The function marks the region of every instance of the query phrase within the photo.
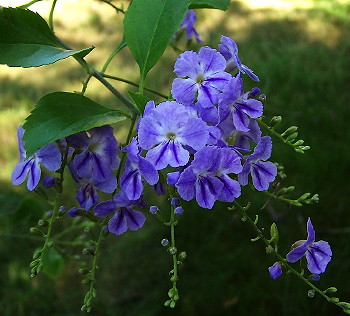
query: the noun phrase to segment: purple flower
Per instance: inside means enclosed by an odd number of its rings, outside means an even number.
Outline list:
[[[257,118],[261,116],[263,112],[263,106],[261,102],[257,100],[248,98],[249,93],[244,94],[243,85],[243,81],[239,73],[237,76],[232,78],[224,88],[219,100],[219,111],[220,121],[223,121],[227,116],[231,115],[234,127],[239,131],[245,132],[249,131],[249,126],[248,128],[250,122],[249,118]]]
[[[40,164],[44,166],[48,170],[53,172],[59,169],[61,165],[61,155],[59,150],[55,143],[49,144],[40,149],[32,156],[26,159],[26,153],[24,147],[24,143],[22,139],[24,132],[22,126],[19,126],[17,130],[18,143],[18,147],[20,155],[20,161],[15,167],[12,173],[11,178],[13,185],[17,185],[21,184],[25,180],[28,174],[27,187],[30,192],[35,189],[38,184],[40,180],[41,174]]]
[[[241,185],[248,185],[248,176],[250,172],[252,178],[254,187],[259,191],[263,191],[268,189],[270,182],[274,181],[277,174],[277,168],[275,164],[266,160],[271,156],[272,144],[272,139],[268,136],[263,136],[258,144],[255,148],[253,153],[247,158],[243,166],[243,170],[238,176],[238,180]]]
[[[255,81],[259,81],[259,77],[255,75],[251,69],[246,66],[247,65],[242,64],[238,56],[238,48],[236,43],[230,38],[226,36],[222,36],[221,39],[221,44],[219,44],[219,49],[220,53],[224,56],[227,61],[226,71],[232,71],[236,68],[238,68],[239,72],[244,73],[246,73],[251,79]]]
[[[94,205],[98,202],[98,190],[107,193],[113,193],[117,186],[117,182],[116,178],[112,175],[105,179],[99,180],[92,178],[85,178],[77,176],[77,172],[72,163],[70,163],[69,166],[73,179],[77,182],[79,186],[76,197],[81,207],[88,210]]]
[[[120,180],[120,185],[121,189],[125,192],[129,200],[135,200],[139,199],[143,191],[143,187],[142,178],[144,178],[150,185],[154,185],[158,182],[159,178],[158,172],[155,168],[149,161],[144,158],[140,156],[137,140],[134,137],[131,142],[128,146],[123,149],[128,153],[128,158],[125,165],[125,170]]]
[[[167,101],[160,104],[141,119],[139,126],[138,135],[139,144],[143,149],[148,150],[146,158],[158,170],[162,169],[168,166],[176,167],[185,165],[189,159],[189,151],[183,147],[188,146],[196,150],[203,148],[207,143],[209,136],[206,123],[200,119],[190,115],[185,106],[174,101]]]
[[[294,244],[295,248],[288,253],[286,257],[287,261],[292,263],[296,262],[305,256],[307,261],[307,266],[310,272],[314,274],[319,274],[324,272],[328,264],[331,260],[332,252],[328,242],[322,241],[315,242],[315,232],[310,217],[307,223],[307,229],[308,235],[307,240],[300,240]]]
[[[113,128],[107,125],[106,126],[98,127],[91,129],[87,132],[81,132],[67,137],[67,143],[78,150],[78,154],[74,156],[74,158],[72,162],[77,174],[81,178],[90,178],[99,181],[103,181],[106,179],[111,177],[112,171],[118,168],[119,162],[120,160],[117,154],[118,150],[118,144],[113,134]]]
[[[194,103],[197,97],[198,102],[203,108],[211,107],[218,103],[218,96],[231,77],[229,73],[224,72],[226,65],[224,57],[218,52],[216,50],[209,47],[202,47],[197,54],[195,51],[186,51],[179,56],[175,64],[174,71],[180,78],[174,79],[172,86],[172,95],[177,101],[186,105],[190,105]]]
[[[202,42],[202,41],[199,36],[199,35],[194,26],[197,17],[195,11],[193,10],[188,10],[184,19],[180,27],[180,29],[185,29],[187,39],[191,40],[193,35],[198,43]]]
[[[272,266],[268,268],[269,272],[271,278],[275,280],[275,279],[279,278],[282,274],[282,266],[281,262],[275,262]]]
[[[108,223],[108,231],[117,235],[120,235],[124,233],[128,230],[135,231],[142,227],[146,219],[144,215],[140,212],[133,209],[133,207],[139,205],[140,200],[129,200],[124,192],[120,191],[114,196],[112,200],[105,201],[100,203],[96,206],[94,210],[94,214],[99,217],[106,217],[112,213],[115,212],[115,213]]]
[[[251,146],[250,145],[250,140],[257,144],[260,140],[262,134],[258,124],[254,119],[250,119],[248,125],[249,131],[243,132],[244,131],[239,131],[234,127],[232,119],[228,116],[227,118],[218,125],[222,132],[223,138],[228,144],[244,150],[250,150]]]
[[[175,186],[180,196],[185,200],[189,201],[195,197],[199,205],[204,208],[212,208],[216,200],[227,202],[231,202],[240,195],[240,186],[238,182],[230,178],[227,174],[234,173],[238,174],[242,169],[239,156],[232,150],[228,148],[221,148],[210,146],[202,149],[195,154],[194,159],[190,166],[185,169],[181,174]]]

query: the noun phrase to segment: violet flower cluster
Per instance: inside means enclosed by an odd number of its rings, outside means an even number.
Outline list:
[[[243,84],[244,73],[257,82],[258,77],[239,60],[236,42],[223,35],[218,50],[208,47],[201,48],[198,52],[186,51],[179,56],[175,64],[174,71],[178,78],[174,79],[171,92],[174,99],[156,104],[152,101],[148,102],[144,112],[137,125],[137,133],[125,147],[121,148],[114,136],[112,126],[98,127],[66,137],[59,145],[51,144],[41,149],[32,157],[26,158],[22,140],[23,130],[19,129],[19,147],[21,158],[12,175],[13,184],[20,184],[29,173],[28,189],[32,190],[39,185],[41,171],[40,164],[53,173],[61,167],[61,152],[68,152],[67,163],[71,174],[77,185],[76,197],[78,205],[68,211],[68,215],[75,216],[90,212],[98,217],[108,217],[107,229],[118,236],[128,230],[136,230],[142,227],[145,221],[144,215],[134,208],[144,208],[143,194],[147,184],[153,187],[157,193],[164,193],[167,186],[172,186],[176,197],[188,201],[195,199],[200,207],[211,209],[216,201],[231,202],[241,195],[241,186],[247,185],[251,176],[253,186],[259,191],[267,190],[277,173],[277,166],[269,161],[272,148],[272,142],[270,136],[263,136],[255,119],[263,115],[263,105],[259,98],[260,89],[256,88],[250,91],[244,91]],[[195,18],[190,10],[183,24],[187,31],[197,36],[193,26]],[[43,181],[46,188],[55,184],[55,178],[51,177]],[[101,201],[99,192],[111,194],[111,199]],[[125,162],[120,166],[120,155],[126,155]],[[182,214],[182,207],[177,213]]]

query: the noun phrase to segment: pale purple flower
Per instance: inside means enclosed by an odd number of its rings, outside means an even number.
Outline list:
[[[280,262],[275,262],[272,266],[268,268],[269,272],[271,278],[275,280],[281,276],[283,272],[282,271],[282,263]]]
[[[314,274],[319,274],[324,272],[328,264],[331,260],[332,252],[328,242],[322,240],[315,243],[315,231],[312,224],[310,217],[307,222],[307,231],[308,233],[307,240],[301,240],[297,242],[292,246],[296,247],[288,253],[286,257],[287,261],[293,263],[298,261],[305,256],[307,261],[307,266],[309,271]]]
[[[140,147],[148,151],[145,158],[154,165],[157,170],[163,169],[169,165],[173,167],[183,166],[189,161],[189,155],[188,146],[194,150],[198,150],[204,147],[207,143],[209,136],[208,129],[206,123],[199,118],[194,117],[190,115],[185,106],[174,101],[167,101],[160,104],[141,119],[138,131],[138,139]]]
[[[129,200],[124,192],[120,191],[114,196],[112,200],[105,201],[97,204],[94,210],[94,214],[99,217],[106,217],[115,211],[115,213],[111,218],[108,223],[108,231],[114,234],[119,235],[125,233],[128,229],[132,231],[136,231],[142,227],[146,219],[144,215],[140,212],[133,209],[133,207],[140,205],[141,199],[135,200]]]
[[[228,148],[221,148],[210,146],[202,149],[195,154],[193,162],[181,174],[175,186],[181,198],[188,201],[196,198],[197,203],[202,207],[211,209],[216,200],[227,202],[231,202],[240,195],[240,184],[235,180],[232,179],[227,175],[233,173],[238,174],[242,169],[240,158],[235,151]]]
[[[277,166],[273,163],[269,161],[265,161],[271,156],[272,144],[272,139],[268,136],[263,136],[258,144],[255,148],[253,153],[247,158],[243,166],[243,170],[238,176],[238,180],[241,185],[248,185],[248,176],[250,172],[252,178],[254,187],[259,191],[263,191],[268,189],[270,182],[274,181],[277,174]]]
[[[221,39],[221,44],[218,45],[220,53],[224,56],[227,61],[226,71],[232,71],[237,68],[238,68],[239,72],[244,73],[246,73],[251,79],[255,81],[259,81],[258,75],[257,77],[250,68],[243,64],[241,62],[238,56],[238,48],[236,43],[231,38],[226,36],[222,36]]]
[[[194,26],[197,17],[195,11],[190,9],[191,10],[188,10],[184,19],[180,27],[180,29],[185,29],[187,39],[191,40],[193,35],[198,43],[202,42],[202,41],[199,36],[199,35]]]
[[[239,73],[237,76],[230,79],[230,80],[223,90],[223,92],[220,96],[219,101],[219,113],[220,121],[226,120],[227,116],[231,116],[234,126],[236,130],[245,132],[249,131],[250,118],[256,118],[260,117],[263,113],[263,105],[260,101],[253,99],[248,98],[249,93],[244,94],[243,85],[243,81]]]
[[[78,151],[72,162],[77,174],[81,178],[86,178],[93,179],[97,181],[103,181],[111,177],[112,171],[118,168],[120,159],[117,154],[118,152],[118,144],[113,134],[113,127],[106,125],[105,126],[93,128],[86,132],[81,132],[67,137],[67,143]]]
[[[131,142],[128,146],[123,149],[123,151],[127,152],[128,156],[125,166],[125,170],[121,177],[120,181],[120,185],[121,189],[125,192],[129,200],[137,200],[141,195],[143,191],[143,186],[142,179],[145,179],[150,185],[154,185],[158,182],[159,178],[158,173],[153,164],[144,158],[140,156],[140,152],[136,138],[133,138]]]
[[[13,185],[18,185],[25,181],[28,174],[27,187],[30,192],[35,189],[38,184],[40,180],[41,174],[41,170],[40,165],[42,165],[48,170],[53,172],[58,170],[61,165],[61,155],[59,150],[55,143],[48,144],[40,149],[33,155],[27,158],[26,157],[26,152],[25,152],[23,139],[24,129],[20,125],[17,130],[19,157],[20,162],[16,165],[12,173],[11,178]]]
[[[179,56],[175,64],[174,71],[180,78],[174,79],[172,86],[172,94],[176,101],[187,105],[191,105],[197,100],[200,105],[205,108],[212,107],[218,103],[218,96],[231,77],[231,74],[225,72],[226,62],[223,56],[218,52],[216,50],[209,47],[202,47],[197,54],[195,51],[186,51]]]

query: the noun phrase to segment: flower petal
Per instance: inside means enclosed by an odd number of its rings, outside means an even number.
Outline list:
[[[221,192],[219,196],[218,195],[218,200],[225,202],[230,202],[235,201],[233,200],[241,195],[241,188],[238,182],[238,181],[232,179],[228,176],[226,175],[222,175],[217,178],[223,183],[223,187]]]
[[[14,185],[18,185],[22,183],[25,179],[32,165],[33,163],[34,165],[34,160],[35,159],[31,158],[24,161],[17,163],[11,175],[12,184]]]
[[[53,172],[59,169],[61,165],[61,155],[59,150],[56,144],[55,143],[51,143],[38,150],[35,154],[41,164],[48,170]]]
[[[189,105],[193,104],[196,98],[196,92],[198,91],[198,87],[196,83],[193,79],[189,78],[185,79],[179,78],[175,78],[172,84],[172,89],[171,91],[172,95],[176,101],[181,103],[185,105]]]
[[[196,174],[193,171],[192,167],[188,167],[182,172],[175,185],[177,189],[179,194],[184,200],[189,201],[193,199],[195,194],[195,185],[197,178]],[[178,174],[178,172],[173,172],[168,175],[168,179],[168,183],[172,185],[174,181],[173,177],[171,176],[175,176],[175,180],[177,178]],[[173,180],[169,183],[170,181],[169,180]]]
[[[271,162],[267,161],[268,162],[258,161],[252,165],[251,174],[253,182],[254,187],[259,191],[263,191],[268,189],[270,181],[271,182],[273,182],[277,174],[277,166]]]
[[[114,233],[112,234],[120,235],[126,232],[128,227],[127,224],[127,220],[124,212],[120,210],[118,211],[117,211],[109,221],[108,224],[108,228],[109,232]]]
[[[137,169],[128,169],[130,170],[125,170],[125,171],[121,177],[120,182],[120,186],[122,190],[126,193],[128,199],[131,200],[137,200],[141,195],[143,191],[143,186],[140,173]]]
[[[134,210],[130,208],[123,209],[123,211],[124,213],[125,211],[125,215],[127,223],[128,228],[132,231],[135,231],[141,228],[144,224],[146,219],[145,217],[141,212],[137,211]]]
[[[319,242],[312,243],[308,248],[306,253],[306,257],[308,264],[308,268],[311,273],[315,274],[319,274],[324,272],[328,264],[331,260],[332,252],[328,242],[322,241],[317,241]]]
[[[204,177],[202,177],[197,180],[196,185],[196,200],[197,202],[201,207],[211,209],[218,198],[219,194],[220,195],[224,185],[220,180],[214,177],[208,176]]]
[[[94,209],[94,214],[99,217],[106,217],[113,212],[116,211],[117,207],[116,203],[112,200],[107,200],[109,201],[105,201],[98,204],[96,206]]]

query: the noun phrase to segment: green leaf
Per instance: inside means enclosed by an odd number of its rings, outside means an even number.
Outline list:
[[[120,111],[109,109],[97,103],[82,95],[73,93],[61,92],[54,92],[44,96],[39,100],[34,109],[27,118],[23,127],[25,131],[23,138],[25,145],[27,156],[31,156],[35,152],[42,147],[59,139],[79,132],[88,130],[92,128],[114,123],[125,120],[128,115]]]
[[[188,8],[188,0],[134,0],[131,4],[125,15],[124,22],[124,33],[127,44],[131,51],[140,68],[141,80],[145,78],[149,70],[155,65],[162,55],[173,36],[180,26]]]
[[[203,8],[210,8],[219,9],[224,11],[227,10],[228,7],[230,3],[230,0],[189,0],[190,5],[189,6],[190,9]]]
[[[150,98],[144,95],[137,93],[133,93],[135,92],[128,91],[129,96],[130,96],[139,110],[142,115],[143,113],[147,102],[151,100]]]
[[[55,249],[53,248],[48,248],[44,251],[42,259],[43,263],[43,268],[42,272],[46,274],[48,276],[55,279],[55,278],[60,277],[59,276],[62,271],[64,267],[64,261],[61,254]]]
[[[26,9],[14,8],[6,8],[2,7],[0,10],[0,64],[6,64],[15,67],[36,67],[53,63],[59,60],[72,56],[76,56],[83,57],[91,51],[93,47],[80,50],[68,50],[63,48],[43,18],[38,14]]]

